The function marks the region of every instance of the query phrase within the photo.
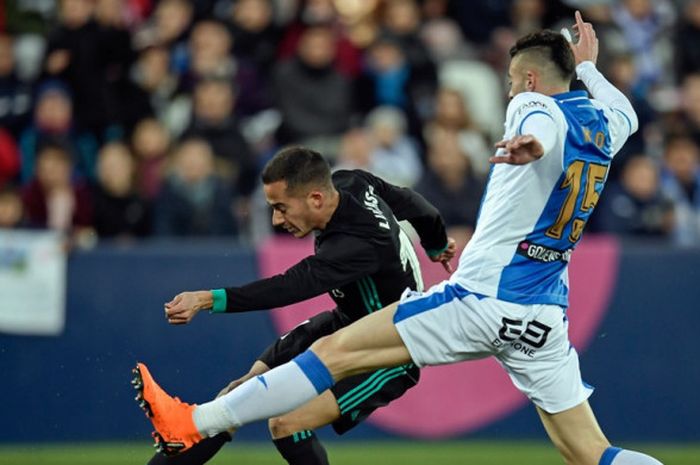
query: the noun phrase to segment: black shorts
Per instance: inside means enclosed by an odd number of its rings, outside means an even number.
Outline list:
[[[419,379],[419,370],[413,363],[397,367],[382,369],[343,379],[331,388],[340,409],[341,417],[331,425],[338,435],[348,431],[368,417],[375,409],[385,406],[402,395],[410,388],[416,385]],[[352,321],[336,310],[320,313],[299,325],[276,341],[265,350],[258,359],[271,368],[288,362],[304,351],[316,340],[348,325]]]

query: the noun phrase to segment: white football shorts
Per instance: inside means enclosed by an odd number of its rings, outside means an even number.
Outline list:
[[[557,413],[579,405],[591,395],[593,388],[582,381],[577,353],[568,340],[568,322],[560,306],[539,304],[525,305],[508,302],[470,292],[458,284],[445,281],[434,286],[424,293],[405,292],[394,316],[394,323],[414,362],[420,367],[446,364],[495,356],[506,370],[515,386],[533,402],[548,413]]]

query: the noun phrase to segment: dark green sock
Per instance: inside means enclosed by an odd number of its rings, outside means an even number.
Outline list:
[[[172,456],[168,456],[158,453],[155,454],[146,465],[203,465],[215,455],[224,445],[224,444],[232,439],[231,435],[227,431],[212,437],[204,439],[185,452]]]
[[[283,438],[273,440],[273,442],[284,459],[291,465],[329,465],[326,450],[313,432],[309,430],[305,430]]]

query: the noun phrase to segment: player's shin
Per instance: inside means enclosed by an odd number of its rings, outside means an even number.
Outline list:
[[[313,431],[307,430],[292,434],[294,435],[272,440],[281,455],[290,465],[328,465],[328,461],[327,454],[324,448]]]
[[[208,437],[233,427],[237,428],[245,424],[281,415],[297,408],[315,397],[333,385],[334,381],[327,368],[313,352],[306,351],[291,361],[247,381],[227,394],[213,401],[197,406],[192,417],[199,432]]]

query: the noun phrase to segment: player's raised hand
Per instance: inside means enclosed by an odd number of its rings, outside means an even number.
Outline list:
[[[449,273],[453,272],[452,266],[450,262],[454,257],[456,253],[456,242],[452,237],[448,237],[446,249],[440,254],[432,257],[430,257],[431,261],[436,262],[440,262],[445,270]]]
[[[599,44],[595,31],[591,23],[584,22],[580,12],[576,10],[575,17],[576,24],[573,27],[577,40],[570,42],[570,46],[574,55],[576,65],[589,60],[595,64],[597,60]]]
[[[542,157],[544,153],[544,149],[539,141],[533,135],[520,135],[509,139],[503,140],[495,144],[496,147],[504,150],[503,154],[490,157],[489,162],[496,164],[503,163],[515,165],[523,165],[537,160]]]
[[[165,303],[164,308],[166,317],[169,323],[174,324],[186,324],[190,322],[202,308],[207,308],[207,296],[203,294],[210,294],[210,291],[198,291],[196,292],[184,292],[177,295],[169,302]]]

